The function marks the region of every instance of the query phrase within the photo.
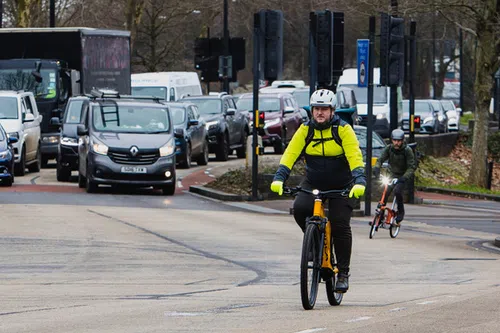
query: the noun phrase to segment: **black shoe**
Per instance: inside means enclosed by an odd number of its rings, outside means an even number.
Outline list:
[[[398,211],[396,218],[396,222],[399,224],[404,218],[405,213],[403,209],[402,211]]]
[[[349,285],[348,281],[349,275],[346,273],[341,272],[341,273],[338,274],[336,283],[335,288],[335,292],[340,293],[344,293],[348,291]]]

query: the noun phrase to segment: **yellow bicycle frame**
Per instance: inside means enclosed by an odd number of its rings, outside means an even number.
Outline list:
[[[332,266],[331,259],[331,243],[330,245],[331,239],[331,222],[327,219],[324,236],[324,242],[322,268],[326,268],[331,270],[338,274],[338,270],[335,266],[335,270]],[[313,216],[316,216],[322,218],[326,218],[324,211],[324,207],[322,199],[315,199],[313,212]]]

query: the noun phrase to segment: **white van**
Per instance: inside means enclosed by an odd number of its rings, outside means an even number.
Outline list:
[[[386,87],[380,86],[380,68],[374,68],[374,73],[373,81],[374,85],[373,102],[373,114],[375,118],[373,130],[383,137],[390,137],[390,87]],[[339,79],[337,89],[344,87],[350,88],[354,91],[357,102],[357,111],[358,115],[361,119],[359,125],[366,126],[367,122],[367,88],[358,87],[358,73],[357,68],[350,68],[344,70],[342,75]],[[402,91],[401,87],[397,87],[398,127],[402,126],[403,114]]]
[[[147,73],[131,74],[131,79],[132,95],[153,96],[163,98],[168,101],[176,101],[185,96],[195,96],[202,95],[202,91],[200,81],[197,72],[151,72]]]
[[[34,96],[32,92],[15,91],[0,91],[0,123],[8,134],[8,136],[14,137],[19,140],[12,145],[14,149],[14,162],[15,160],[14,172],[16,176],[24,176],[26,167],[32,172],[40,172],[42,162],[41,147],[41,129],[42,115],[39,114]]]

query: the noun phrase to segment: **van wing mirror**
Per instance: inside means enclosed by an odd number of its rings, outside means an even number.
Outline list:
[[[174,137],[179,138],[183,138],[184,136],[184,132],[182,128],[175,128],[174,131]]]
[[[58,117],[52,117],[50,120],[50,125],[56,126],[60,126],[61,124],[60,118]]]
[[[225,114],[229,116],[232,116],[236,114],[236,109],[232,108],[228,108]]]
[[[296,110],[291,106],[285,106],[284,111],[285,114],[289,114],[294,112]]]
[[[23,122],[33,122],[35,119],[34,115],[31,113],[26,113],[23,118]]]
[[[88,135],[88,129],[84,126],[86,125],[80,124],[78,125],[77,126],[77,135],[79,136],[83,136]]]

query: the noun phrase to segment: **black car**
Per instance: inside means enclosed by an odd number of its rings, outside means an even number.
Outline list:
[[[14,152],[11,144],[15,143],[19,140],[15,137],[9,137],[5,131],[1,124],[0,125],[0,183],[6,186],[11,186],[14,181]]]
[[[176,187],[175,149],[174,129],[167,105],[158,101],[121,98],[111,94],[96,94],[84,103],[82,124],[77,126],[77,132],[80,141],[79,148],[79,156],[78,179],[79,187],[85,187],[88,192],[95,192],[99,184],[114,185],[124,185],[138,187],[153,187],[157,189],[162,189],[164,195],[174,195]]]
[[[88,102],[89,98],[84,96],[70,98],[65,108],[62,121],[57,117],[51,118],[51,125],[60,125],[60,141],[58,146],[56,173],[58,181],[69,181],[72,171],[78,170],[78,143],[77,126],[82,122],[83,107],[85,102]]]
[[[366,164],[367,142],[367,127],[364,126],[354,125],[353,128],[358,140],[359,144],[363,157]],[[387,145],[380,135],[374,131],[372,133],[372,159],[376,159],[380,157],[382,152]]]
[[[236,150],[237,157],[242,158],[246,157],[246,143],[249,132],[248,118],[245,113],[237,110],[234,98],[226,93],[219,93],[206,96],[186,97],[180,101],[189,101],[197,106],[202,119],[206,122],[206,127],[208,131],[209,151],[216,154],[217,160],[222,161],[228,160],[228,155],[234,150]]]
[[[172,116],[175,134],[176,148],[176,162],[182,167],[189,168],[193,159],[200,165],[208,165],[209,153],[207,131],[205,123],[201,118],[196,105],[188,102],[169,102],[167,104]]]

